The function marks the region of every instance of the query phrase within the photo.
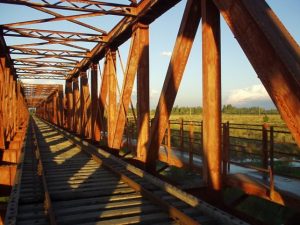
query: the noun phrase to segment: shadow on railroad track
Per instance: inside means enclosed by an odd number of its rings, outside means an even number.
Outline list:
[[[62,135],[44,123],[36,120],[37,127],[36,132],[44,167],[46,179],[56,218],[58,224],[97,224],[101,221],[108,221],[112,224],[123,223],[145,223],[150,220],[155,221],[157,216],[161,214],[160,209],[146,200],[138,193],[126,184],[118,177],[95,161],[88,155],[84,153],[76,145],[71,143]]]

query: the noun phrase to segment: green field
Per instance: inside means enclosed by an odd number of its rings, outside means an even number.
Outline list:
[[[264,123],[266,119],[265,120],[266,116],[264,115],[248,115],[228,114],[222,114],[222,122],[226,122],[242,124],[262,124]],[[279,126],[284,126],[285,128],[285,122],[280,118],[282,117],[278,114],[274,114],[276,115],[267,115],[268,121],[265,122],[269,123],[270,125]],[[201,114],[199,115],[171,115],[171,120],[184,119],[184,120],[193,121],[202,121],[202,116]]]
[[[268,125],[268,140],[270,140],[270,127],[274,126],[274,156],[275,160],[274,167],[277,173],[291,174],[300,177],[300,168],[297,164],[300,162],[300,149],[296,144],[285,123],[281,118],[279,114],[275,114],[267,115],[263,114],[259,115],[240,114],[222,114],[222,123],[230,122],[230,158],[233,160],[257,166],[262,166],[263,147],[262,140],[262,127],[264,123]],[[171,115],[170,119],[171,135],[171,146],[180,149],[183,151],[188,151],[192,148],[193,153],[202,155],[202,136],[201,129],[202,115],[188,115]],[[183,143],[180,142],[180,120],[183,120]],[[167,137],[163,140],[163,144],[167,145]],[[270,151],[270,142],[268,142],[268,151]]]

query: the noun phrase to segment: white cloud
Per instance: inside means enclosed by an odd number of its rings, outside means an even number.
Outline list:
[[[171,57],[172,53],[171,51],[164,51],[160,53],[162,54],[160,55],[164,56]]]
[[[151,108],[156,107],[156,103],[157,104],[160,93],[158,90],[152,89],[149,91],[150,101],[150,106]],[[134,106],[136,107],[137,95],[137,91],[138,90],[134,89],[132,90],[132,94],[131,98]]]
[[[271,99],[270,98],[267,92],[262,84],[257,84],[259,85],[253,85],[253,86],[241,89],[237,89],[230,91],[229,95],[225,103],[228,104],[238,105],[250,103],[257,101],[268,101]]]
[[[150,98],[153,98],[158,97],[159,93],[160,92],[154,89],[151,89],[150,92]]]

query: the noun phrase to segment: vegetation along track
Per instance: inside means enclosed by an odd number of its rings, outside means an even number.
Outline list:
[[[31,119],[22,156],[23,160],[18,168],[17,177],[10,200],[6,217],[6,224],[31,225],[40,224],[161,224],[246,224],[246,223],[217,209],[210,205],[168,184],[106,152],[66,132],[35,117]]]

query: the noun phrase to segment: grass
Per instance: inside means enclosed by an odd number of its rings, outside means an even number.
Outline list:
[[[238,123],[243,124],[260,124],[264,123],[264,119],[265,115],[248,115],[228,114],[222,114],[222,122]],[[275,126],[285,126],[284,122],[281,118],[279,114],[275,114],[273,115],[267,115],[268,119],[268,123]],[[181,118],[185,120],[196,121],[202,121],[202,115],[171,115],[171,120],[176,120]]]
[[[7,203],[9,200],[9,196],[1,196],[0,199],[0,203]]]

